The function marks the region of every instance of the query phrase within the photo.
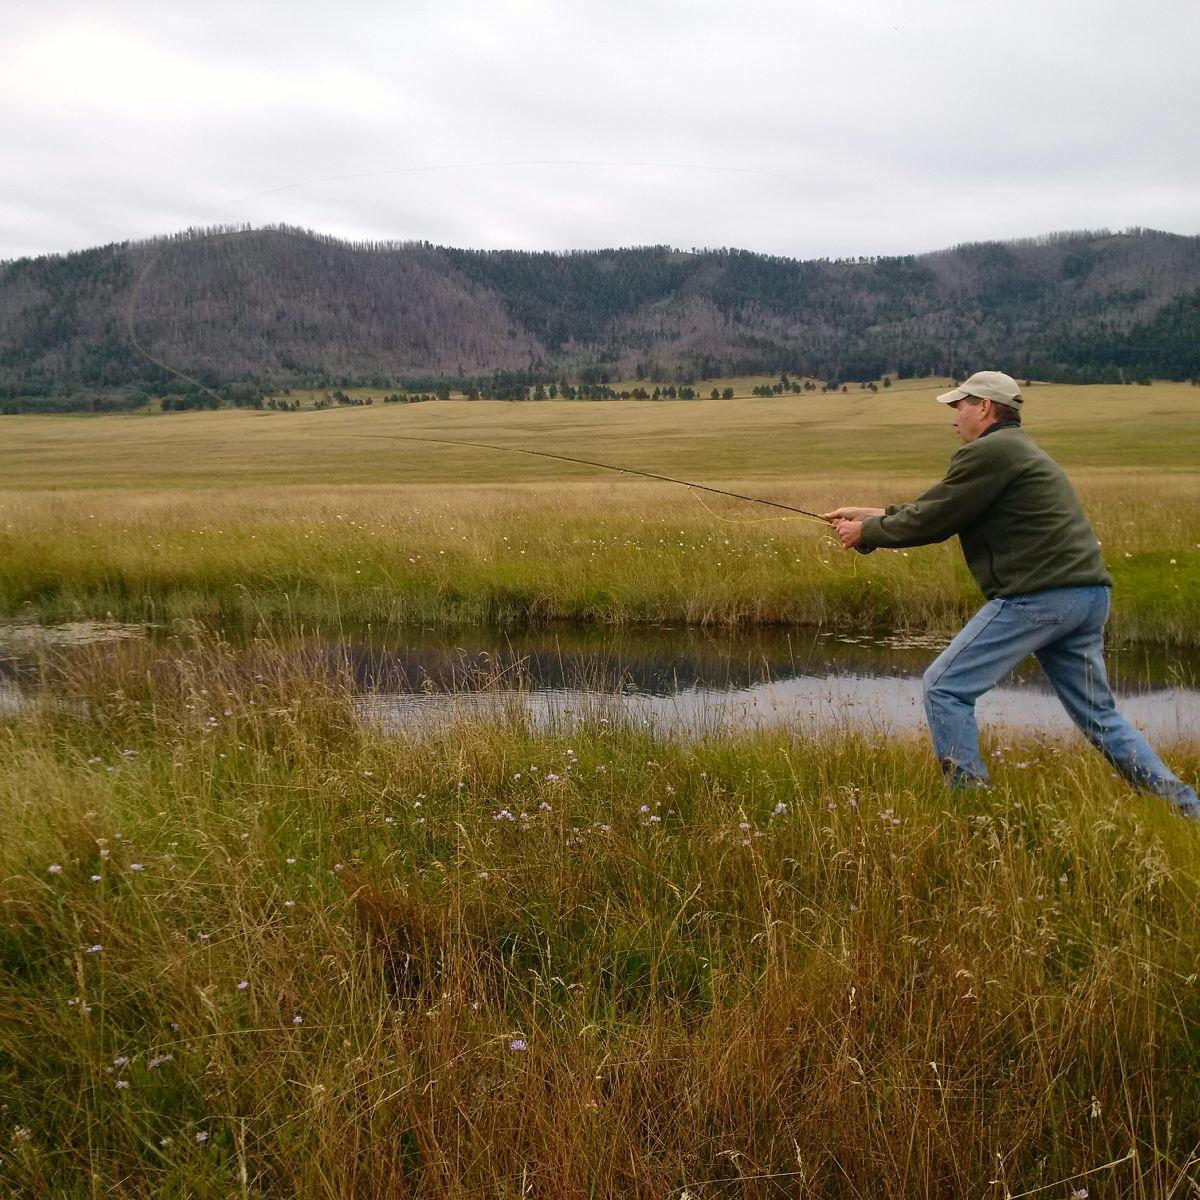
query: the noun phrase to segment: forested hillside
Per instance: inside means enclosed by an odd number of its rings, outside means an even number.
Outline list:
[[[299,229],[197,229],[163,239],[0,263],[0,398],[106,391],[116,407],[180,383],[172,368],[214,387],[235,384],[428,386],[503,378],[547,381],[567,376],[598,382],[627,376],[691,381],[722,375],[774,370],[838,380],[873,379],[885,373],[957,375],[986,364],[1022,376],[1078,382],[1200,377],[1200,239],[1146,230],[1065,233],[1017,242],[969,244],[922,256],[804,261],[731,249],[685,251],[659,246],[565,253],[461,250],[422,243],[350,244]]]

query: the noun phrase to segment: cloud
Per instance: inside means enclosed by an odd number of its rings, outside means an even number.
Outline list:
[[[552,249],[620,244],[731,245],[801,257],[920,251],[963,241],[1086,226],[1139,224],[1200,233],[1200,157],[1193,152],[1200,83],[1190,60],[1200,29],[1200,7],[1172,0],[1127,3],[1013,0],[966,5],[945,0],[795,0],[734,6],[704,0],[593,4],[511,0],[483,3],[236,4],[221,0],[199,7],[98,1],[90,4],[54,2],[12,14],[0,58],[0,148],[8,170],[0,215],[0,257],[56,251],[170,231],[210,221],[288,222],[350,237]]]

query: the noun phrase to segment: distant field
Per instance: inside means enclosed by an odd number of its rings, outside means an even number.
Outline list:
[[[931,399],[946,381],[915,380],[880,391],[688,402],[434,402],[281,413],[252,411],[0,418],[0,609],[51,618],[111,613],[127,617],[292,615],[433,623],[560,618],[619,621],[891,623],[916,627],[950,627],[979,601],[954,544],[860,560],[832,548],[821,526],[760,507],[524,454],[418,444],[402,437],[454,439],[573,455],[732,488],[820,511],[841,503],[882,503],[909,498],[940,475],[957,444],[946,410]],[[1115,629],[1163,640],[1200,641],[1200,390],[1184,383],[1146,387],[1034,386],[1026,404],[1026,428],[1072,473],[1117,578]]]
[[[810,473],[841,476],[862,471],[921,477],[940,471],[956,444],[945,409],[931,399],[948,381],[901,381],[888,390],[760,398],[684,401],[431,402],[281,413],[246,410],[161,414],[14,416],[0,418],[0,477],[7,488],[247,486],[256,483],[402,484],[412,482],[476,483],[608,479],[594,470],[495,452],[407,445],[387,435],[441,436],[572,454],[705,481],[736,478],[786,480],[800,486]],[[1134,468],[1153,474],[1195,469],[1200,459],[1200,390],[1187,384],[1158,384],[1151,387],[1039,386],[1031,389],[1026,407],[1027,428],[1068,467]]]

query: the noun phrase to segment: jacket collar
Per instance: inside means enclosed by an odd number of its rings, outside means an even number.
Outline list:
[[[1021,428],[1021,423],[1016,420],[1005,418],[990,426],[979,434],[979,438],[985,437],[992,433],[1005,428]]]

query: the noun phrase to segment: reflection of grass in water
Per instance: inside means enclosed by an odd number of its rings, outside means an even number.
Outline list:
[[[801,1170],[815,1193],[984,1195],[1002,1158],[1004,1183],[1015,1193],[1121,1158],[1133,1144],[1139,1157],[1101,1177],[1118,1193],[1178,1191],[1197,1130],[1196,856],[1200,832],[1113,782],[1098,756],[1030,742],[1003,748],[995,794],[954,799],[943,793],[924,744],[832,737],[809,743],[776,736],[713,738],[689,745],[587,722],[567,736],[538,736],[517,721],[473,721],[416,738],[385,739],[355,723],[345,681],[324,659],[300,664],[261,645],[236,652],[204,638],[172,647],[97,648],[54,687],[91,707],[86,720],[52,711],[0,723],[0,962],[0,1048],[5,1100],[0,1180],[13,1195],[85,1195],[100,1177],[133,1194],[257,1195],[502,1195],[517,1185],[548,1195],[764,1195],[762,1175],[791,1191]],[[1175,766],[1196,773],[1200,747],[1189,746]]]
[[[145,629],[141,624],[88,620],[44,625],[28,620],[0,622],[0,647],[12,647],[38,649],[44,647],[87,645],[99,642],[110,642],[143,636]]]

